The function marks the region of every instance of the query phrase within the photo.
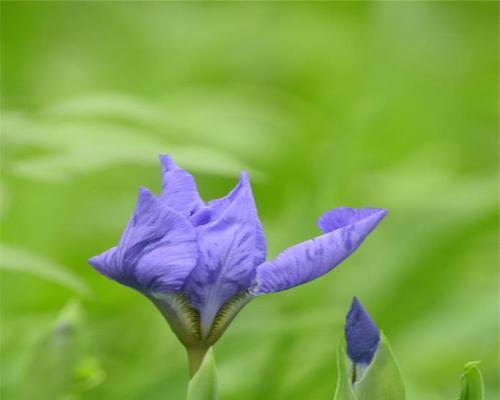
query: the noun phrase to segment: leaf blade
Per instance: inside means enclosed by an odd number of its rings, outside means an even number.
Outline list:
[[[354,384],[354,392],[356,393],[358,400],[405,400],[405,392],[404,385],[399,367],[386,337],[382,332],[380,344],[375,357],[360,381]]]
[[[352,386],[349,374],[349,361],[347,356],[345,340],[341,339],[337,347],[337,372],[338,376],[336,389],[333,400],[357,400],[356,394],[352,391]]]
[[[62,285],[84,296],[89,296],[91,293],[90,289],[80,277],[64,267],[54,262],[28,250],[20,247],[8,244],[2,243],[0,247],[1,255],[0,270],[7,270],[15,272],[21,272],[28,273],[52,282]]]
[[[479,361],[473,361],[467,363],[464,367],[464,371],[461,378],[461,392],[459,400],[484,400],[484,386],[483,382],[482,375],[478,367]]]

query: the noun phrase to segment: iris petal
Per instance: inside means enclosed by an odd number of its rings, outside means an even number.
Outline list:
[[[249,289],[254,279],[256,266],[265,256],[265,242],[247,175],[242,173],[240,181],[234,190],[227,196],[209,204],[213,212],[213,218],[208,224],[197,227],[198,233],[199,262],[187,280],[183,289],[188,295],[195,308],[200,311],[202,321],[202,328],[206,334],[218,311],[230,298],[242,291]]]
[[[356,250],[366,237],[386,215],[386,210],[373,208],[355,209],[341,207],[330,211],[321,216],[318,222],[325,234],[310,240],[300,243],[281,252],[275,259],[265,262],[257,267],[257,284],[256,293],[261,294],[281,291],[310,281],[327,273]]]
[[[136,208],[123,234],[118,246],[90,259],[89,263],[106,276],[123,284],[145,292],[162,292],[179,290],[187,277],[196,264],[198,256],[196,241],[196,234],[191,224],[187,219],[168,207],[152,193],[146,189],[140,189]]]
[[[161,200],[170,207],[182,215],[189,216],[198,210],[204,207],[204,203],[199,195],[194,178],[188,172],[176,165],[169,155],[161,155],[160,159],[162,166],[162,174],[163,178]]]

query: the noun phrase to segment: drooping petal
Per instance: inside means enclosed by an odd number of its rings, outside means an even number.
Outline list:
[[[216,218],[212,220],[208,224],[198,227],[199,262],[187,280],[183,290],[189,297],[193,305],[201,313],[202,330],[206,333],[222,305],[234,295],[249,288],[254,280],[256,265],[260,263],[265,254],[265,242],[247,175],[242,173],[240,181],[236,187],[230,194],[227,199],[216,204],[214,214]],[[219,211],[218,206],[224,208]]]
[[[170,207],[182,215],[189,216],[199,209],[204,208],[204,203],[200,197],[193,177],[188,172],[176,165],[170,156],[161,154],[160,159],[162,166],[162,175],[163,177],[161,199]]]
[[[380,334],[376,326],[371,318],[356,297],[354,297],[349,311],[346,318],[345,333],[347,344],[347,352],[352,362],[356,364],[362,364],[369,365],[373,358],[377,350],[380,339]]]
[[[196,234],[191,224],[187,219],[168,207],[152,193],[146,189],[140,189],[136,208],[122,236],[119,245],[89,260],[90,264],[103,274],[116,281],[144,292],[162,292],[179,290],[187,277],[196,264],[198,256],[196,241]]]
[[[328,272],[356,250],[366,237],[377,225],[386,214],[386,210],[373,208],[357,209],[352,209],[345,207],[340,207],[324,214],[319,220],[320,227],[324,230],[325,234],[291,247],[280,253],[275,259],[266,262],[257,267],[257,284],[256,293],[261,294],[281,291],[310,281]]]

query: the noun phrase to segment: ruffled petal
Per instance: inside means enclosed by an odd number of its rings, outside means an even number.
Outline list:
[[[123,234],[118,246],[90,259],[89,263],[106,276],[123,284],[147,293],[156,292],[176,291],[180,289],[186,278],[196,265],[198,255],[195,230],[187,219],[168,207],[152,193],[146,189],[140,189],[136,208]]]
[[[373,208],[355,209],[340,207],[325,213],[317,222],[326,234],[288,248],[279,254],[275,259],[265,262],[257,267],[257,284],[256,293],[261,294],[281,291],[310,281],[328,272],[356,250],[366,237],[386,215],[386,210]]]
[[[345,333],[347,345],[347,352],[352,362],[356,364],[362,364],[369,365],[373,358],[377,350],[380,339],[380,334],[376,326],[371,318],[355,296],[346,318]]]
[[[207,331],[221,306],[237,293],[249,289],[255,277],[255,268],[265,256],[265,240],[258,217],[248,177],[245,173],[242,173],[240,181],[236,187],[226,198],[210,203],[212,218],[210,223],[198,227],[199,262],[187,280],[183,290],[189,297],[194,307],[201,312],[202,330]]]
[[[161,154],[160,159],[162,166],[162,174],[163,178],[161,198],[168,206],[182,215],[189,216],[198,210],[204,207],[204,203],[199,195],[194,178],[188,172],[176,165],[170,156]]]
[[[224,197],[212,200],[209,201],[206,207],[198,210],[190,219],[194,226],[197,227],[208,224],[218,219],[223,214],[239,195],[243,185],[247,185],[249,196],[247,204],[249,208],[255,215],[254,221],[256,240],[255,265],[259,265],[266,260],[267,246],[265,235],[260,221],[257,215],[257,210],[251,189],[248,176],[245,172],[243,172],[239,183]]]

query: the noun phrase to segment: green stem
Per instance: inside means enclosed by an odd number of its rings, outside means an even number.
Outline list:
[[[209,348],[208,346],[202,345],[197,346],[189,347],[187,349],[189,365],[190,379],[193,377],[200,367],[205,355]]]

